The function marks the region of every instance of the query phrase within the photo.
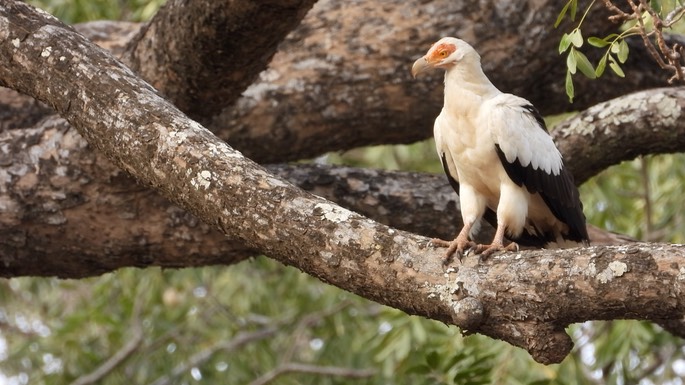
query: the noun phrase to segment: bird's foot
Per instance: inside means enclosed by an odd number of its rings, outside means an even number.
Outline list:
[[[477,246],[474,242],[458,237],[451,241],[446,241],[441,239],[435,238],[431,240],[431,244],[436,247],[446,247],[447,249],[445,256],[442,263],[444,267],[451,262],[452,256],[456,253],[460,262],[463,255],[464,251],[473,248]]]
[[[518,244],[513,242],[505,246],[500,242],[494,242],[493,244],[487,245],[480,244],[475,246],[475,253],[480,255],[482,260],[485,260],[493,254],[500,251],[519,251],[519,247]]]

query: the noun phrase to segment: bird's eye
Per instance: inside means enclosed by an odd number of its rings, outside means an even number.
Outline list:
[[[448,56],[448,52],[444,50],[443,50],[439,52],[439,56],[444,58]]]

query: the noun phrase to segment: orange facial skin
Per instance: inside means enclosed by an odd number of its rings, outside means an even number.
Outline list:
[[[427,61],[431,63],[435,63],[445,59],[445,58],[449,57],[452,53],[456,51],[456,46],[452,44],[443,43],[436,46],[432,47],[431,51],[428,57],[427,56]]]

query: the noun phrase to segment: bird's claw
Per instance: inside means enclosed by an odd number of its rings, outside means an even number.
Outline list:
[[[464,256],[464,252],[470,250],[479,255],[481,260],[485,260],[497,252],[504,251],[502,252],[519,251],[519,245],[514,242],[510,243],[506,246],[502,243],[495,242],[489,245],[483,244],[476,244],[475,242],[458,237],[451,241],[448,241],[436,238],[433,239],[429,242],[435,247],[443,247],[447,248],[442,264],[446,266],[450,263],[454,254],[456,253],[460,262]]]
[[[500,251],[519,251],[519,246],[516,242],[512,242],[506,246],[500,243],[495,243],[488,245],[479,244],[475,248],[475,253],[480,255],[481,259],[484,260],[491,256],[493,254]]]
[[[474,242],[467,240],[463,240],[458,237],[451,241],[446,241],[441,239],[435,238],[431,240],[431,244],[436,247],[443,247],[447,248],[442,264],[445,266],[451,262],[452,256],[456,253],[460,262],[464,255],[464,251],[475,248],[477,246]]]

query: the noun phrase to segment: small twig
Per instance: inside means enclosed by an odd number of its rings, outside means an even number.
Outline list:
[[[271,326],[252,333],[242,332],[238,333],[233,339],[227,341],[223,341],[216,344],[191,356],[188,360],[183,362],[175,367],[166,375],[160,377],[150,385],[167,385],[172,384],[174,379],[185,373],[192,368],[198,366],[207,361],[218,351],[232,352],[237,350],[249,343],[267,338],[275,334],[279,329],[275,326]]]
[[[648,4],[646,0],[640,0],[642,9],[646,11],[652,17],[655,31],[655,38],[661,55],[653,55],[658,61],[661,67],[668,70],[674,71],[674,75],[668,80],[670,84],[677,80],[685,80],[683,76],[683,70],[680,64],[680,53],[678,52],[679,48],[676,43],[672,48],[668,46],[663,35],[664,22],[657,12]],[[666,63],[662,58],[662,55],[666,59]],[[642,23],[641,17],[640,22]]]
[[[98,382],[122,363],[135,352],[143,341],[143,332],[142,323],[140,319],[140,315],[143,302],[139,294],[135,301],[133,311],[131,318],[132,330],[132,334],[128,342],[112,356],[92,372],[86,375],[80,377],[71,383],[71,385],[87,385],[94,384]]]
[[[645,205],[644,209],[645,215],[645,233],[643,239],[653,241],[653,216],[651,191],[649,173],[649,161],[646,157],[642,156],[640,158],[640,169],[643,186],[643,197]]]
[[[671,11],[663,20],[664,26],[670,28],[674,24],[678,22],[685,14],[685,6],[680,6]]]
[[[370,370],[360,370],[336,367],[319,366],[309,364],[290,362],[300,344],[300,341],[304,339],[305,332],[326,318],[341,311],[345,308],[351,305],[351,301],[343,301],[332,307],[308,314],[300,319],[295,328],[292,338],[293,342],[285,353],[281,357],[279,365],[275,368],[253,381],[251,385],[265,384],[284,374],[296,372],[323,375],[338,376],[352,378],[362,378],[374,375],[376,371]]]
[[[662,69],[673,72],[673,76],[667,82],[672,83],[677,80],[685,81],[685,69],[681,64],[682,57],[685,56],[685,51],[677,43],[670,47],[664,37],[663,29],[672,27],[674,23],[681,19],[685,13],[685,6],[681,6],[673,10],[664,18],[657,13],[647,0],[639,0],[639,4],[634,0],[626,0],[627,5],[630,6],[632,13],[625,12],[619,8],[610,0],[604,0],[604,5],[613,14],[608,18],[613,22],[626,22],[630,20],[636,20],[636,26],[632,27],[638,31],[648,52]],[[644,23],[643,16],[645,12],[650,15],[653,21],[653,30],[648,31]],[[649,38],[654,36],[654,42]]]
[[[270,371],[251,382],[249,385],[264,385],[269,383],[278,377],[285,374],[292,373],[302,373],[318,375],[332,376],[350,378],[367,378],[375,375],[377,371],[370,369],[355,369],[339,367],[323,366],[312,365],[300,363],[287,363],[279,366]]]
[[[351,305],[351,301],[342,301],[336,305],[326,309],[308,314],[301,318],[294,330],[292,340],[293,342],[281,357],[281,363],[289,362],[293,356],[304,334],[304,331],[310,328],[321,321],[321,320],[339,312],[345,308]]]
[[[655,373],[658,369],[662,367],[667,360],[667,354],[664,348],[657,350],[656,354],[653,354],[654,360],[651,364],[644,368],[641,373],[635,375],[633,383],[637,384],[641,383],[643,379],[648,379],[648,377]]]
[[[629,14],[623,11],[619,8],[613,4],[612,0],[604,0],[605,6],[609,11],[615,13],[611,17],[610,15],[609,20],[616,23],[626,21],[634,18],[634,15]]]

